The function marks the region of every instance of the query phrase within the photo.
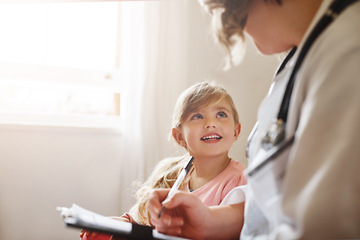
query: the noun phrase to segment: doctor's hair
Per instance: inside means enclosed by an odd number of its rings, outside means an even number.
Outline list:
[[[172,128],[181,128],[181,124],[193,113],[197,111],[202,107],[206,107],[224,100],[229,104],[231,108],[230,110],[233,116],[235,124],[239,122],[239,117],[234,103],[231,97],[225,89],[220,85],[214,81],[205,81],[193,85],[188,88],[180,95],[176,103],[174,110],[172,124]]]
[[[200,3],[204,8],[208,12],[212,15],[212,20],[211,29],[216,42],[223,46],[228,54],[224,68],[226,70],[235,65],[241,62],[245,53],[246,47],[245,45],[244,30],[249,10],[251,6],[252,0],[199,0]],[[267,2],[275,3],[281,5],[283,0],[263,0]]]

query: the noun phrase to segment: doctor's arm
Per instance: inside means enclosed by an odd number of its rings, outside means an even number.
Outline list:
[[[211,207],[206,206],[202,201],[192,194],[178,191],[171,200],[165,203],[166,209],[160,218],[157,218],[162,206],[161,203],[167,196],[168,190],[154,190],[151,194],[148,203],[148,208],[151,218],[151,223],[159,232],[167,234],[185,237],[193,239],[239,239],[240,232],[243,224],[244,208],[244,202],[232,205]]]

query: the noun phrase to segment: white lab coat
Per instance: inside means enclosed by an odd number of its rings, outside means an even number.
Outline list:
[[[234,189],[224,201],[225,204],[240,202],[245,199],[245,221],[240,239],[329,239],[360,238],[360,75],[360,1],[346,9],[318,38],[309,51],[297,76],[292,96],[286,129],[286,140],[295,135],[294,143],[283,152],[272,162],[248,179],[248,186]],[[264,158],[267,153],[261,147],[261,140],[278,113],[285,88],[302,44],[283,70],[276,76],[268,94],[260,106],[258,113],[258,126],[249,145],[249,169],[254,169]],[[304,39],[305,39],[314,25],[327,9],[331,1],[324,0]]]

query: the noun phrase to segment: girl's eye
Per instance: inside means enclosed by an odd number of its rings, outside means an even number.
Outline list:
[[[201,114],[196,114],[192,115],[191,119],[193,120],[198,119],[202,119],[203,118]]]
[[[228,115],[224,112],[219,112],[218,114],[217,112],[217,117],[222,118],[226,118],[227,116]]]

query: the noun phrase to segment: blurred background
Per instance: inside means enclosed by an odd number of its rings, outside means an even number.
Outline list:
[[[0,2],[0,229],[0,239],[18,240],[79,239],[79,230],[65,228],[56,206],[69,207],[74,203],[104,215],[120,215],[133,204],[134,181],[143,181],[158,161],[166,157],[179,155],[185,152],[169,139],[173,107],[179,94],[194,83],[206,80],[215,80],[221,83],[233,97],[240,116],[242,127],[240,137],[231,150],[230,156],[246,165],[245,149],[247,137],[255,123],[258,105],[266,94],[278,62],[278,57],[261,56],[249,40],[246,54],[242,63],[226,72],[222,70],[226,52],[215,43],[210,33],[210,17],[195,0],[100,1],[1,1]]]

